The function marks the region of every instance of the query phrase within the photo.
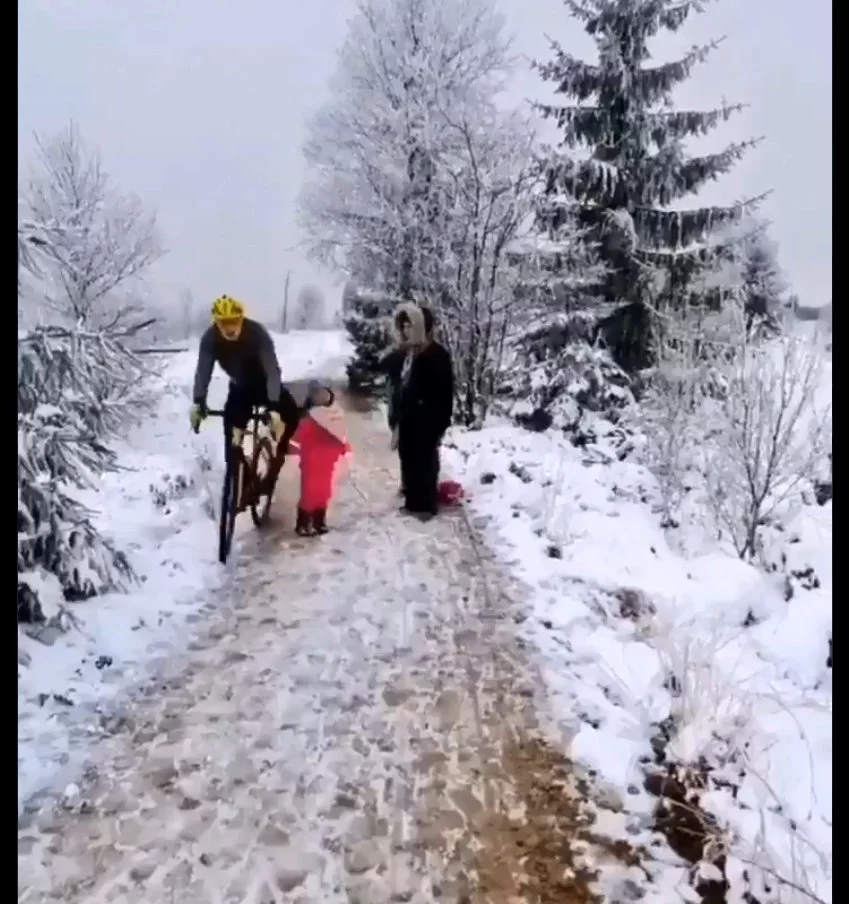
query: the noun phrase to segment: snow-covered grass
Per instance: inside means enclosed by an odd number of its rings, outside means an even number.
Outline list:
[[[38,641],[19,632],[18,741],[18,809],[34,794],[56,788],[78,769],[85,756],[85,738],[107,731],[115,721],[120,698],[151,673],[157,660],[181,648],[190,636],[192,621],[224,574],[217,562],[217,527],[213,518],[219,494],[223,449],[219,424],[213,422],[196,436],[189,431],[188,414],[196,345],[190,351],[169,357],[157,382],[159,401],[155,417],[131,428],[126,438],[116,445],[121,472],[104,474],[97,489],[81,496],[94,512],[98,526],[126,553],[141,582],[127,594],[111,594],[69,607],[76,623],[65,633],[48,627]],[[349,352],[346,336],[340,332],[298,331],[275,337],[284,381],[316,376],[341,379]],[[210,406],[219,408],[226,395],[227,379],[217,370],[211,389]]]
[[[831,559],[832,502],[820,506],[801,494],[784,522],[770,531],[758,567],[704,540],[710,533],[700,524],[692,543],[680,540],[688,525],[669,532],[660,527],[657,482],[633,455],[622,457],[605,441],[579,449],[553,430],[539,435],[497,423],[474,433],[456,433],[446,454],[446,465],[465,485],[473,518],[483,520],[489,539],[529,586],[527,631],[539,651],[552,709],[552,728],[573,736],[569,755],[593,773],[615,804],[600,814],[599,829],[655,851],[644,867],[655,878],[643,901],[698,901],[688,879],[689,865],[660,844],[653,815],[657,800],[644,789],[646,768],[655,760],[650,742],[662,721],[673,716],[665,759],[693,767],[703,760],[711,770],[709,789],[700,795],[700,808],[716,819],[719,843],[728,851],[729,902],[742,902],[746,889],[761,903],[831,901],[832,736],[830,651],[832,566]],[[621,875],[603,873],[610,900],[625,900]]]

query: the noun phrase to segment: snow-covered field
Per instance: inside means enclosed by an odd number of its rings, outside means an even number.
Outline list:
[[[85,732],[97,734],[110,730],[110,722],[120,717],[120,707],[108,706],[150,674],[156,662],[183,647],[191,635],[191,624],[223,573],[217,562],[217,528],[213,515],[220,489],[222,449],[219,421],[210,421],[197,436],[189,431],[188,416],[196,348],[166,360],[159,383],[160,402],[155,417],[133,428],[118,446],[121,471],[104,475],[100,486],[83,498],[97,514],[97,522],[128,556],[141,582],[128,593],[109,595],[70,607],[79,623],[64,634],[48,628],[39,641],[19,633],[18,734],[18,809],[31,795],[57,787],[78,770],[85,757]],[[341,378],[350,351],[344,333],[300,331],[275,337],[284,381],[313,376]],[[226,378],[217,370],[210,392],[210,407],[220,407],[226,394]]]
[[[445,463],[466,487],[472,519],[481,521],[492,543],[529,587],[527,634],[543,655],[546,684],[552,702],[551,727],[574,733],[570,756],[596,776],[614,803],[600,815],[599,828],[638,847],[655,847],[654,884],[658,902],[703,900],[688,887],[688,865],[658,842],[653,812],[658,800],[644,789],[646,765],[654,760],[650,741],[669,714],[676,716],[665,758],[692,767],[703,757],[712,770],[709,790],[701,795],[701,808],[716,818],[723,839],[731,844],[726,872],[733,889],[727,901],[741,902],[748,887],[758,901],[831,901],[832,739],[831,701],[832,505],[799,500],[793,515],[769,541],[766,570],[747,564],[700,536],[691,543],[661,529],[654,503],[655,481],[641,465],[604,453],[604,445],[580,449],[554,431],[536,434],[500,424],[453,437]],[[771,879],[770,871],[819,896],[815,898]],[[748,886],[743,873],[759,876]]]

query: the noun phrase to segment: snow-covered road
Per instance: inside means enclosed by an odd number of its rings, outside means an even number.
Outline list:
[[[450,513],[425,526],[397,514],[396,473],[383,422],[373,414],[349,413],[355,460],[353,478],[343,483],[327,537],[295,541],[291,532],[296,475],[288,468],[275,505],[277,524],[261,535],[244,528],[232,574],[211,598],[189,653],[128,706],[120,730],[93,746],[86,780],[64,806],[26,813],[19,824],[19,901],[215,904],[219,902],[434,902],[589,901],[583,879],[572,870],[580,814],[571,796],[565,762],[535,737],[532,696],[539,684],[516,637],[521,593],[477,544],[463,515]]]

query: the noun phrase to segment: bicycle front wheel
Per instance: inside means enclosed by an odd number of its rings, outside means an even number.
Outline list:
[[[270,513],[271,501],[274,490],[274,483],[270,482],[274,476],[273,472],[274,462],[274,446],[268,438],[261,438],[255,447],[252,458],[252,467],[254,486],[258,488],[262,486],[262,491],[257,493],[251,503],[250,507],[252,520],[257,528],[266,525]],[[269,481],[268,485],[264,486],[265,481]]]
[[[231,461],[226,464],[222,495],[221,509],[219,523],[219,563],[225,564],[232,546],[237,511],[242,462],[238,455],[233,455]]]

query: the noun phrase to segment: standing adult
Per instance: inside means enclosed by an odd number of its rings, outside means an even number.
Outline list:
[[[411,302],[404,302],[396,308],[393,320],[396,347],[403,352],[394,414],[405,511],[424,521],[430,520],[438,511],[439,447],[452,419],[454,387],[452,362],[448,350],[434,338],[434,320],[432,312]]]

